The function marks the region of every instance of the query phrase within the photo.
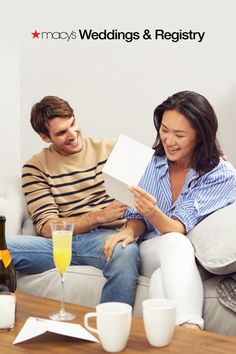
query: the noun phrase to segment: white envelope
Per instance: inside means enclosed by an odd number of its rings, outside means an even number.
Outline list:
[[[133,194],[129,191],[128,187],[134,185],[138,185],[140,180],[144,173],[146,168],[154,153],[153,149],[122,134],[121,133],[103,169],[103,173],[106,190],[110,196],[129,206],[134,208]]]
[[[13,344],[17,344],[22,342],[33,338],[43,334],[43,333],[50,332],[68,336],[76,338],[95,342],[99,342],[97,338],[92,335],[84,328],[78,324],[56,321],[39,318],[33,317],[29,317],[26,321],[20,332],[18,334],[13,343]]]

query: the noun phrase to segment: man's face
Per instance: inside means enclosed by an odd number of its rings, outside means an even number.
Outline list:
[[[48,143],[52,143],[56,151],[62,155],[70,155],[78,152],[82,150],[83,146],[81,135],[81,131],[74,117],[68,118],[55,118],[49,121],[48,124],[49,137],[42,134],[40,135],[43,140]]]

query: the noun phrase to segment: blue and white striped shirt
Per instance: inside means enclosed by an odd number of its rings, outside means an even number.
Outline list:
[[[190,169],[186,177],[184,185],[180,194],[174,204],[172,204],[172,196],[167,157],[163,157],[153,156],[139,184],[139,186],[155,197],[157,201],[157,205],[161,211],[171,218],[180,220],[184,224],[187,234],[202,220],[211,213],[232,203],[236,200],[236,174],[232,165],[228,162],[221,159],[218,165],[211,171],[201,176],[194,170]],[[125,213],[126,220],[133,219],[140,219],[144,221],[146,225],[146,231],[138,241],[142,241],[155,237],[161,234],[147,219],[143,217],[134,209],[128,208]]]

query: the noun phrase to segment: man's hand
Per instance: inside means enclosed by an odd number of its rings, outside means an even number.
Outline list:
[[[99,217],[98,215],[99,224],[110,222],[123,218],[125,210],[127,209],[127,206],[118,201],[114,200],[116,201],[111,202],[108,206],[103,209],[99,211]]]
[[[143,216],[147,218],[150,218],[155,214],[156,210],[156,198],[145,191],[139,187],[133,186],[129,188],[134,195],[135,201],[135,207],[139,213]]]

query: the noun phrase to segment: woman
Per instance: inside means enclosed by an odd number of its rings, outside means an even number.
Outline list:
[[[135,210],[130,208],[126,210],[125,216],[128,221],[125,229],[114,235],[109,236],[104,245],[104,251],[107,257],[111,257],[114,246],[117,242],[122,242],[123,248],[129,243],[137,240],[140,245],[141,267],[141,274],[151,276],[150,283],[150,297],[163,297],[175,299],[177,303],[177,324],[195,328],[203,328],[202,310],[203,304],[203,289],[201,279],[196,266],[193,247],[186,236],[200,221],[213,212],[233,202],[236,198],[236,180],[234,171],[232,166],[221,158],[221,152],[216,137],[218,125],[215,113],[208,101],[198,93],[187,91],[183,91],[175,94],[167,99],[154,110],[154,122],[157,133],[156,141],[153,147],[155,152],[138,187],[131,187],[135,200]]]

